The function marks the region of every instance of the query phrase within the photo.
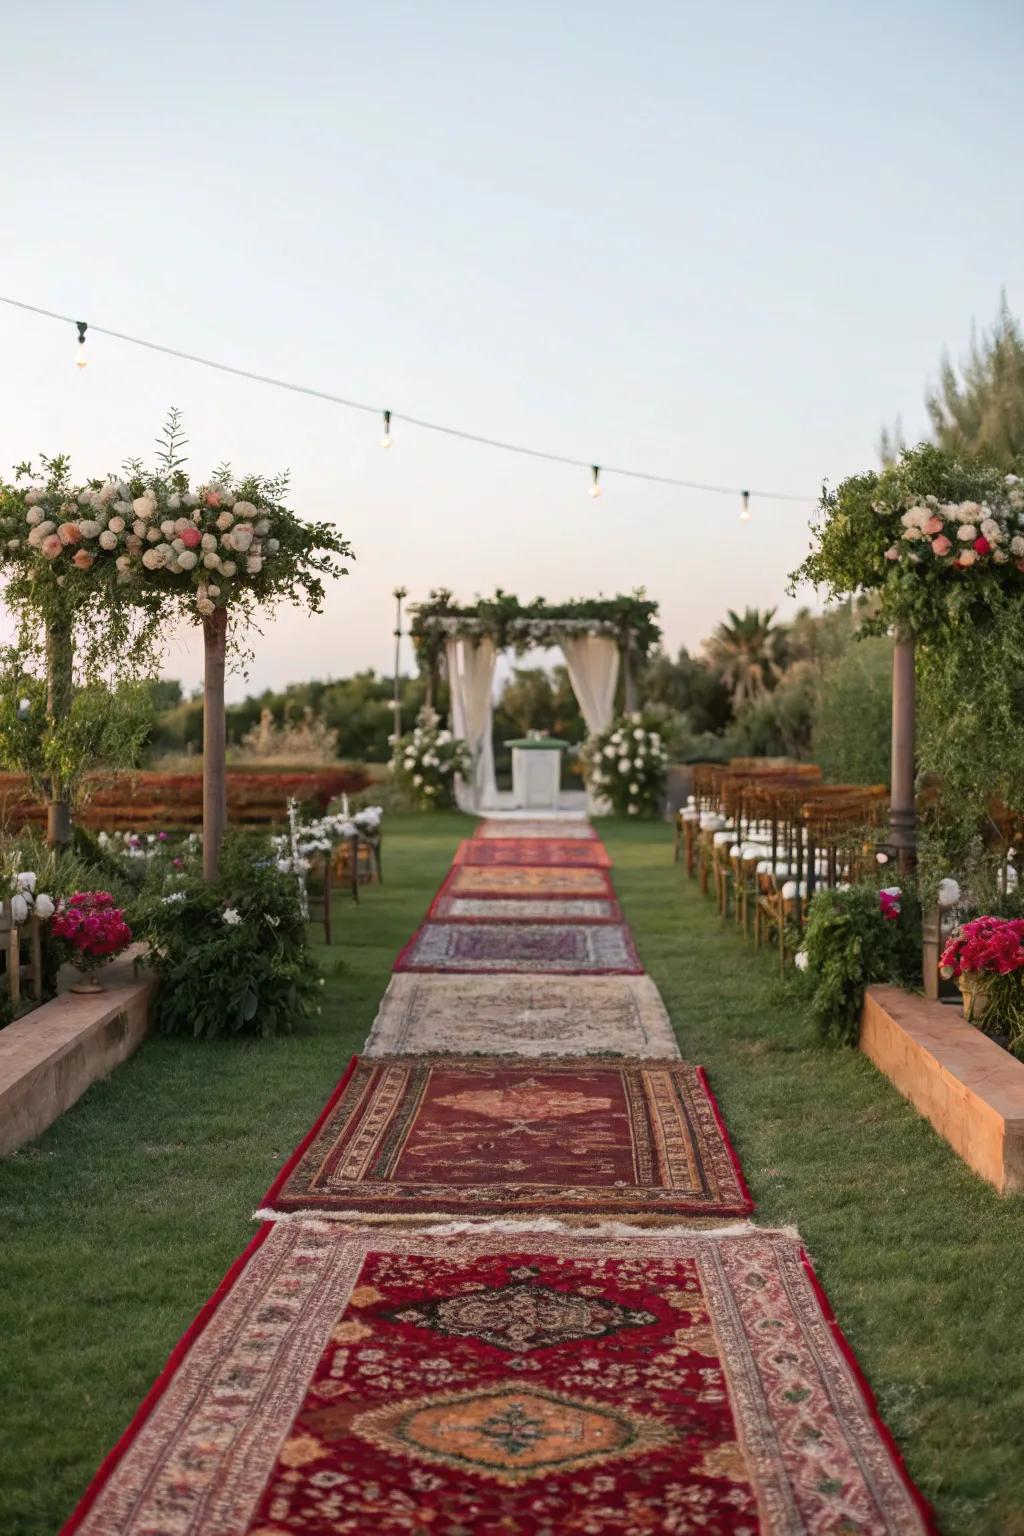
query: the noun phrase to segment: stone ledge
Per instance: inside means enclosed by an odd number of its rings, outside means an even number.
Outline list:
[[[862,1012],[860,1046],[872,1061],[917,1108],[972,1169],[1003,1193],[1024,1189],[1024,1065],[949,1008],[894,987],[881,985],[868,988]]]
[[[104,973],[105,991],[97,994],[64,993],[0,1030],[0,1155],[7,1154],[39,1135],[83,1094],[88,1087],[133,1053],[149,1029],[149,1002],[156,983],[152,975],[134,976],[131,950],[126,958],[111,965]]]

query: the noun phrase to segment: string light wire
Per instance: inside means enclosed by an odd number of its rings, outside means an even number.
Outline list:
[[[96,324],[88,321],[89,332],[271,387],[323,400],[332,404],[384,418],[388,438],[391,423],[396,422],[479,445],[544,461],[594,471],[593,462],[491,437],[340,396],[327,391],[238,367]],[[763,500],[815,503],[818,497],[788,493],[698,482],[631,468],[603,464],[599,466],[601,476],[614,476],[707,493],[732,496],[755,496]],[[80,328],[86,324],[73,318],[27,302],[0,295],[0,302],[11,307]]]

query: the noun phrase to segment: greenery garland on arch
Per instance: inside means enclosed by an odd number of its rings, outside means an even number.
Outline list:
[[[224,464],[194,488],[185,469],[184,439],[179,412],[170,411],[154,469],[129,460],[119,474],[73,486],[66,457],[42,460],[42,479],[25,463],[16,468],[14,486],[0,486],[0,560],[9,575],[6,594],[27,635],[34,620],[47,634],[48,712],[53,720],[70,714],[76,648],[81,666],[113,665],[130,669],[134,658],[147,656],[162,625],[181,617],[203,625],[206,674],[204,705],[204,869],[214,879],[226,820],[224,768],[224,676],[229,614],[240,632],[282,601],[303,601],[312,613],[322,609],[326,578],[344,575],[351,547],[330,523],[304,521],[284,505],[288,477],[237,476]],[[67,841],[66,805],[60,783],[51,796],[66,809],[54,841]]]
[[[524,604],[517,597],[498,588],[492,598],[479,599],[474,605],[459,605],[449,589],[432,589],[427,600],[410,606],[411,619],[410,631],[420,668],[432,683],[436,681],[449,637],[458,636],[477,641],[485,636],[492,639],[497,650],[513,648],[520,654],[531,646],[554,647],[569,632],[614,636],[623,652],[641,660],[655,648],[662,635],[657,621],[658,603],[648,598],[642,588],[630,594],[548,603],[542,596]]]

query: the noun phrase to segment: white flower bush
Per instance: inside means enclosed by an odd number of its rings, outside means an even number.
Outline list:
[[[439,716],[433,710],[425,709],[420,712],[414,731],[399,742],[396,769],[399,779],[423,808],[436,808],[452,804],[455,775],[469,773],[472,761],[466,742],[441,727]]]
[[[583,750],[589,788],[594,796],[608,800],[617,812],[633,816],[657,816],[662,813],[666,782],[668,756],[659,732],[645,726],[639,713],[615,723],[609,732],[588,742]]]
[[[54,914],[57,906],[50,895],[44,892],[37,892],[37,874],[31,871],[23,871],[14,875],[9,888],[10,914],[15,926],[21,926],[33,915],[41,921],[48,921]]]

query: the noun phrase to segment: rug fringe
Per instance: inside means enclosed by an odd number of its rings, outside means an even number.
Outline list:
[[[796,1227],[764,1228],[745,1218],[723,1218],[719,1226],[702,1226],[698,1217],[689,1224],[645,1225],[640,1217],[636,1221],[610,1220],[588,1224],[551,1217],[529,1218],[480,1218],[476,1220],[447,1220],[439,1213],[398,1214],[302,1210],[284,1212],[262,1207],[253,1213],[253,1219],[262,1222],[306,1222],[347,1223],[359,1228],[408,1228],[412,1225],[423,1236],[485,1235],[489,1233],[559,1234],[600,1238],[626,1238],[633,1236],[648,1238],[695,1236],[718,1238],[771,1234],[799,1240]]]

